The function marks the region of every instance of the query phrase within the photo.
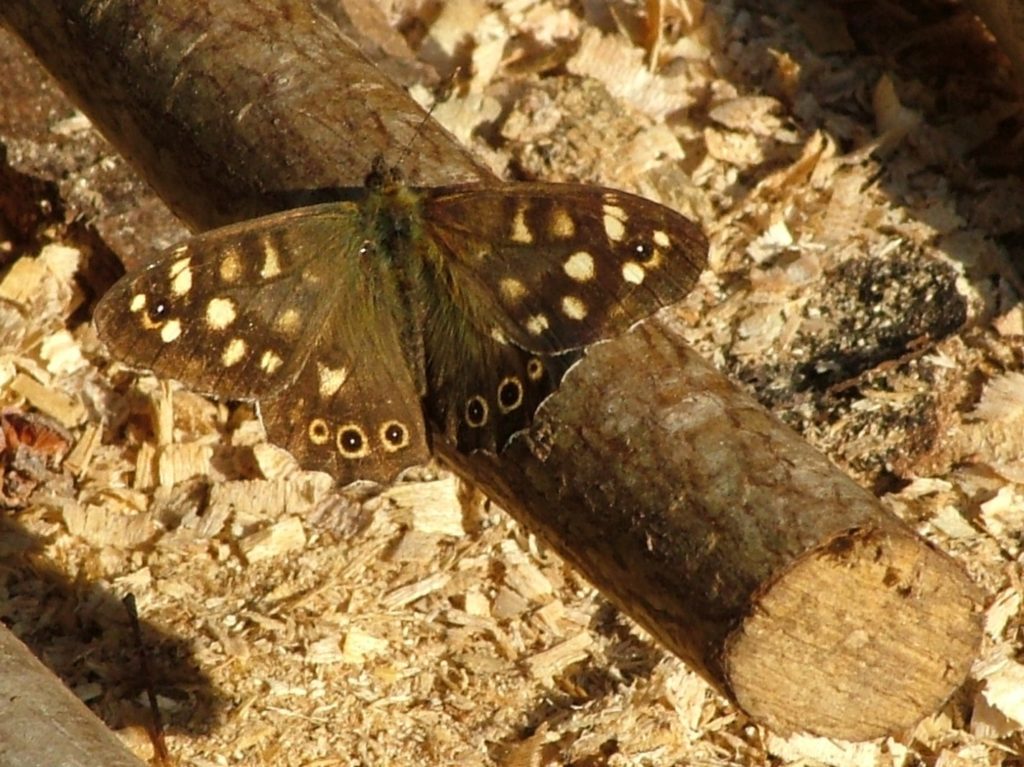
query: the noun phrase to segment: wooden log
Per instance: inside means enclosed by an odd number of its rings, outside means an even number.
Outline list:
[[[94,767],[101,764],[110,767],[143,767],[144,763],[134,756],[51,671],[32,655],[31,651],[4,627],[0,624],[0,763],[8,767]]]
[[[435,435],[436,450],[466,479],[480,486],[575,565],[621,608],[757,719],[777,729],[859,739],[902,730],[935,709],[962,682],[980,641],[976,591],[957,564],[916,536],[877,502],[655,321],[593,349],[548,403],[531,434],[500,457],[459,455]],[[66,0],[7,0],[0,16],[25,41],[122,152],[133,159],[183,218],[199,228],[308,198],[319,189],[356,183],[375,154],[409,144],[411,127],[422,119],[414,104],[300,2],[265,3],[255,24],[249,8],[218,0],[169,0],[97,5]],[[406,175],[420,184],[482,177],[477,166],[439,130],[430,129]]]

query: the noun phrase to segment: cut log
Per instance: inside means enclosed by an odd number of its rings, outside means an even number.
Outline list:
[[[0,624],[0,763],[8,767],[51,767],[56,764],[65,767],[144,767],[144,763],[134,756],[108,728],[76,697],[68,690],[54,674],[32,655],[31,651],[4,627]]]

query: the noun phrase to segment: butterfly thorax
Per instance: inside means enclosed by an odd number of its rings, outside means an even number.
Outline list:
[[[364,245],[362,256],[375,262],[369,268],[375,275],[373,290],[377,292],[377,305],[386,307],[395,315],[401,334],[403,356],[421,394],[444,381],[457,377],[466,367],[466,353],[477,358],[478,339],[490,325],[471,295],[452,273],[453,259],[441,243],[431,236],[423,205],[431,192],[404,185],[396,172],[387,172],[382,176],[371,175],[367,181],[367,198],[361,209],[365,232],[372,233]]]

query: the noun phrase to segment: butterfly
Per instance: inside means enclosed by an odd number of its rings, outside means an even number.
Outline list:
[[[290,210],[201,233],[119,280],[101,300],[93,315],[100,336],[116,359],[221,398],[256,401],[269,439],[289,450],[304,468],[328,472],[340,486],[361,479],[387,483],[405,468],[428,461],[432,429],[463,451],[501,451],[514,435],[528,427],[535,412],[588,345],[613,337],[690,292],[707,260],[707,241],[698,226],[677,212],[631,193],[580,184],[503,183],[417,188],[406,185],[397,173],[376,162],[363,189],[352,190],[352,199]]]

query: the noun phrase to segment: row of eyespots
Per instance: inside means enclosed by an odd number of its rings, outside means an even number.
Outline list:
[[[508,414],[520,408],[524,401],[524,385],[518,376],[507,376],[499,383],[496,394],[497,407],[502,414]],[[466,401],[464,411],[464,419],[467,425],[473,428],[479,428],[484,426],[488,423],[490,416],[490,407],[486,398],[480,395],[473,395]],[[527,365],[527,375],[532,382],[537,382],[544,376],[544,365],[538,358],[532,358]]]
[[[309,422],[307,433],[310,441],[316,446],[324,446],[333,440],[336,447],[341,456],[347,459],[358,459],[369,455],[373,448],[365,430],[358,424],[349,422],[338,426],[333,433],[329,424],[323,418],[316,418]],[[380,425],[378,432],[380,445],[385,452],[393,453],[409,446],[411,439],[410,431],[406,425],[396,420],[389,420]]]

